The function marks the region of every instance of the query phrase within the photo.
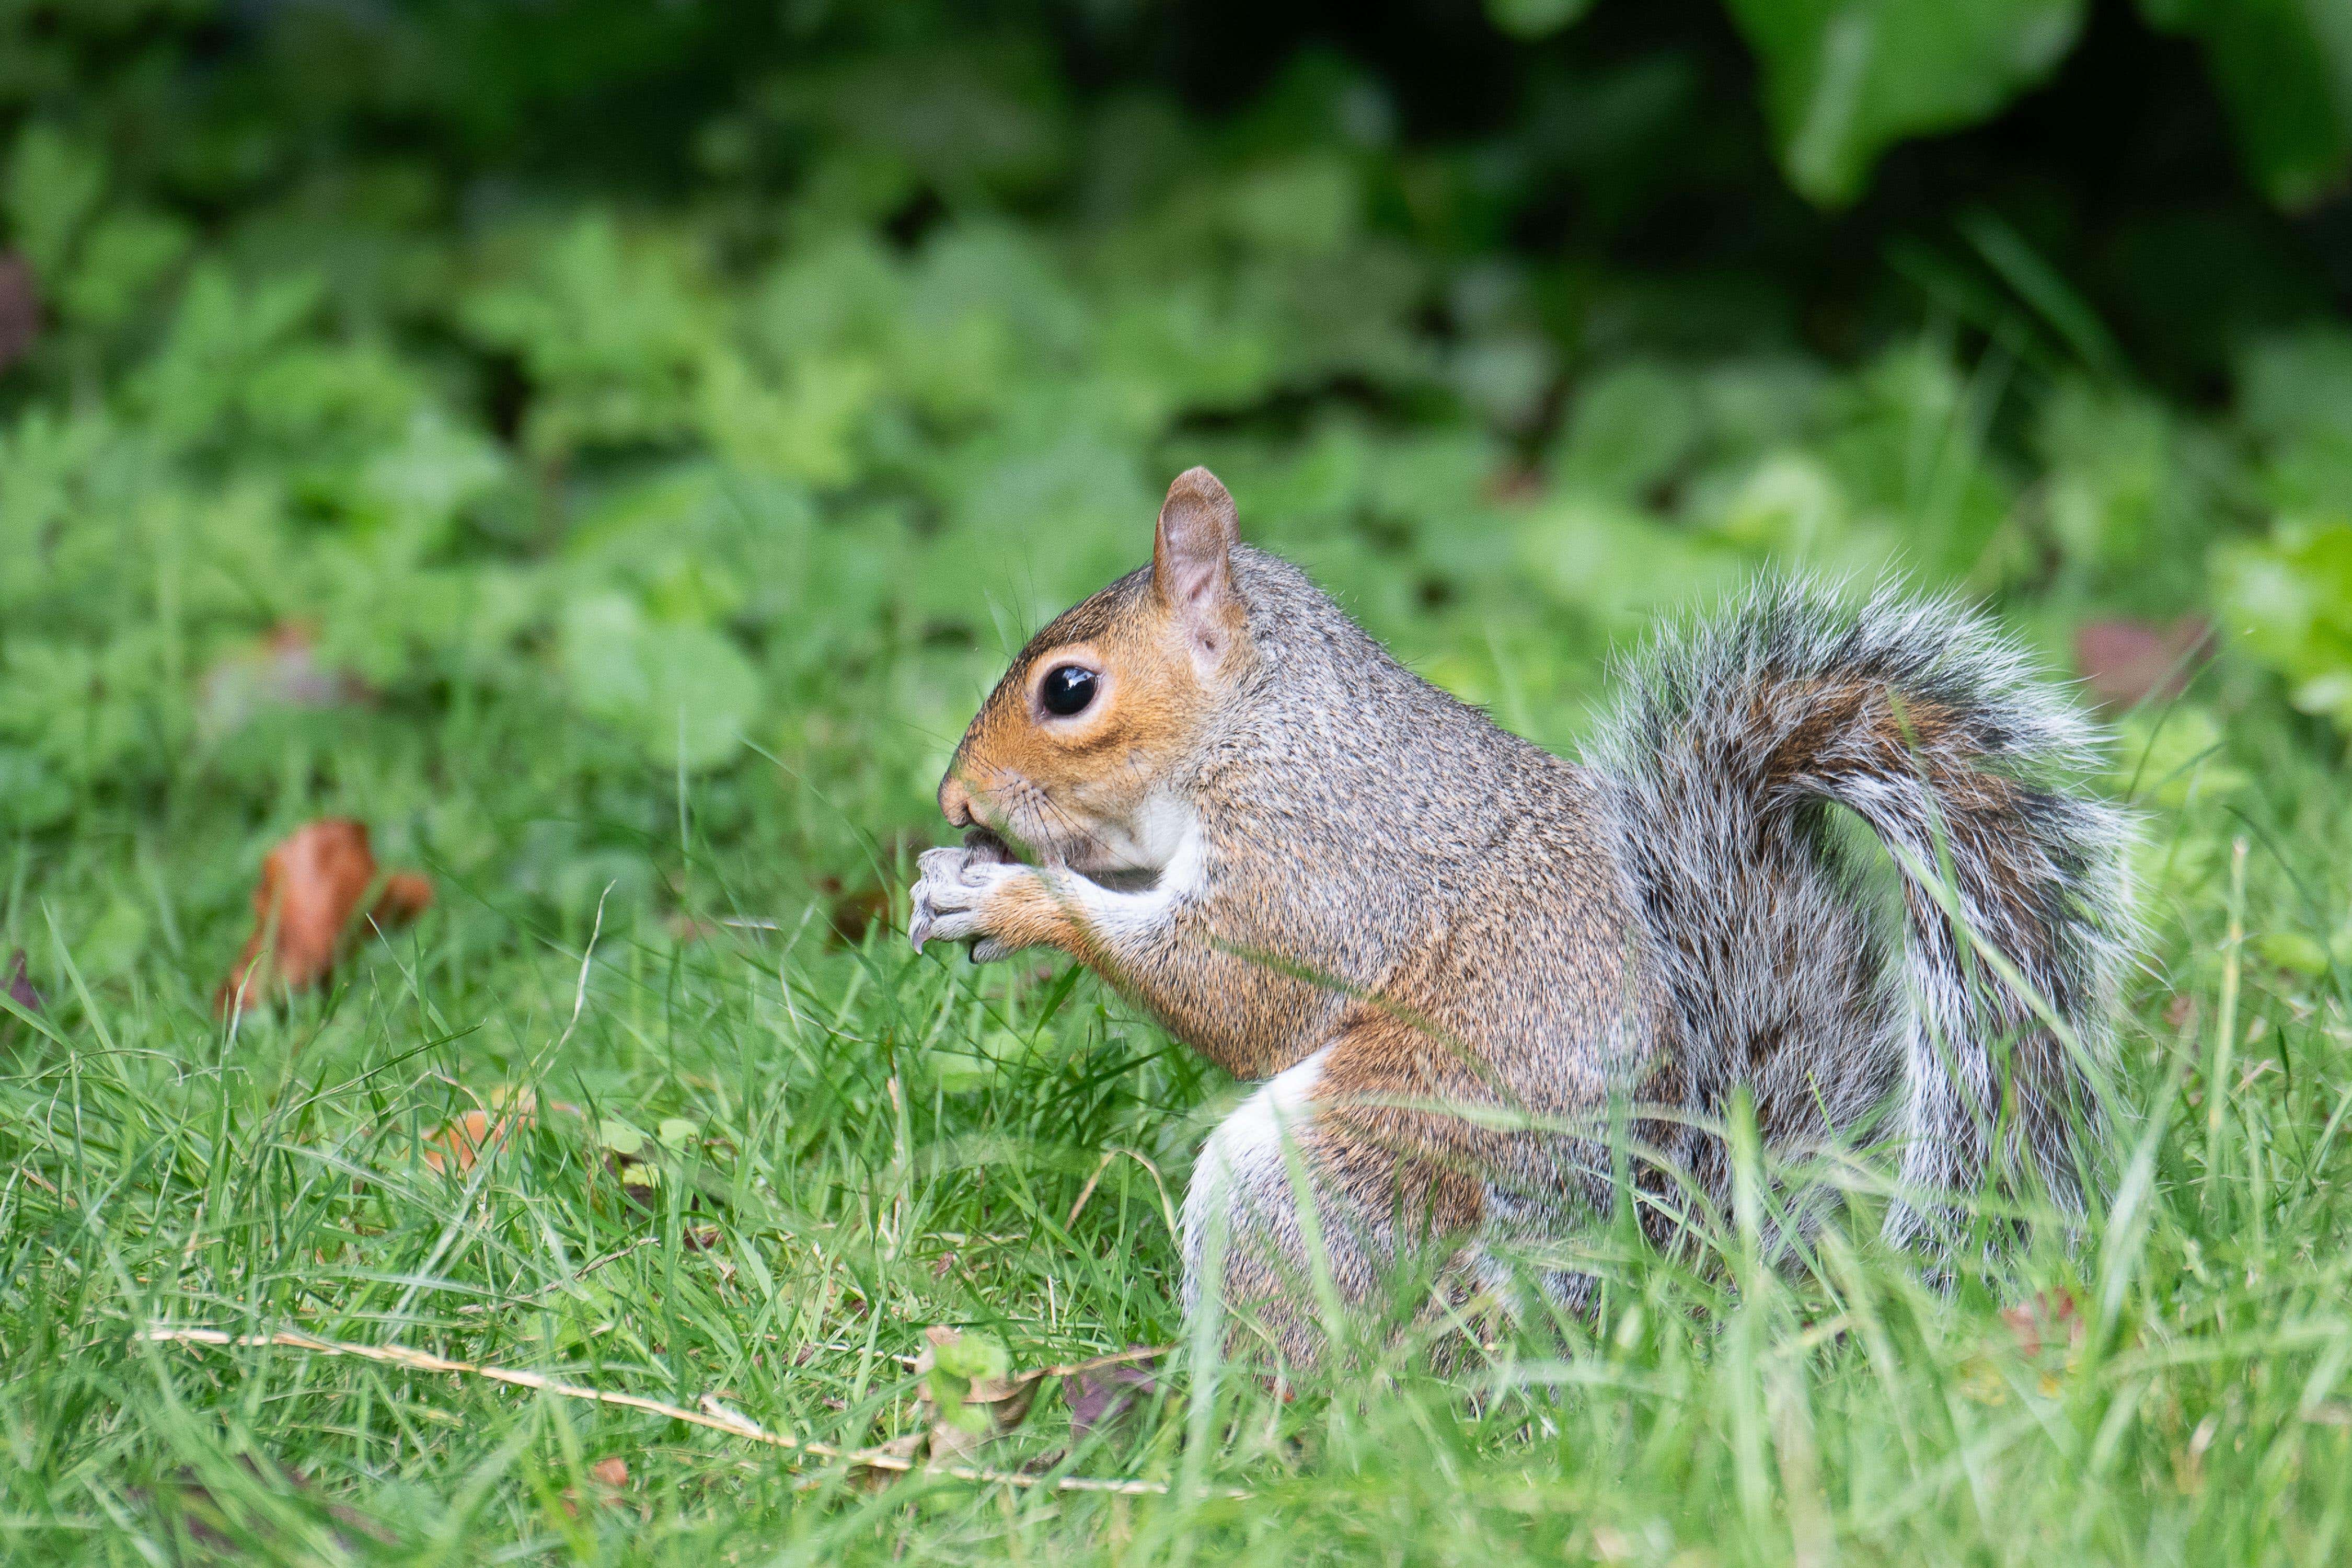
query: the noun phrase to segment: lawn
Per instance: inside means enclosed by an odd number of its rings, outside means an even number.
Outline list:
[[[166,7],[130,8],[8,121],[0,286],[0,1552],[21,1563],[2335,1563],[2352,1552],[2352,342],[2263,215],[2237,222],[2195,344],[2067,271],[2081,251],[1986,206],[1841,279],[1830,326],[1808,260],[1626,262],[1600,200],[1558,254],[1505,244],[1541,119],[1478,144],[1410,140],[1366,108],[1375,76],[1310,50],[1229,112],[1055,85],[1029,46],[947,47],[947,23],[848,42],[672,130],[675,188],[603,140],[569,165],[533,137],[529,92],[424,109],[426,54],[341,55],[314,38],[238,77]],[[2129,984],[2098,1201],[1939,1280],[1877,1239],[1884,1182],[1862,1171],[1743,1165],[1739,1202],[1671,1252],[1606,1214],[1555,1254],[1602,1282],[1591,1315],[1481,1324],[1443,1376],[1413,1343],[1272,1386],[1182,1321],[1172,1226],[1199,1142],[1245,1091],[1059,958],[981,967],[905,941],[914,854],[949,837],[929,798],[962,724],[1031,628],[1147,553],[1158,490],[1193,461],[1225,477],[1250,539],[1297,559],[1421,673],[1570,755],[1608,693],[1608,656],[1774,562],[1952,587],[1987,603],[2116,730],[2100,789],[2141,811],[2145,961]],[[414,920],[355,918],[323,977],[283,964],[234,988],[267,856],[309,824],[349,820],[373,847],[338,912],[408,873],[432,889]],[[1617,58],[1600,143],[1790,231],[1764,142],[1723,154],[1698,82]],[[669,37],[626,7],[561,68],[590,78]],[[1775,1210],[1826,1181],[1850,1189],[1818,1236],[1769,1254]],[[166,100],[188,130],[178,142],[128,134]]]
[[[8,1009],[0,1215],[7,1541],[22,1561],[138,1561],[180,1531],[307,1561],[1086,1560],[1816,1562],[2334,1562],[2352,1499],[2343,1123],[2352,1090],[2341,1007],[2342,780],[2261,700],[2214,702],[2228,738],[2151,774],[2147,744],[2109,782],[2147,802],[2150,970],[2134,984],[2120,1079],[2137,1111],[2108,1157],[2113,1195],[2075,1238],[2052,1235],[1941,1294],[1874,1243],[1868,1200],[1779,1268],[1758,1262],[1749,1212],[1691,1256],[1659,1255],[1603,1223],[1573,1251],[1608,1283],[1594,1318],[1503,1333],[1467,1370],[1436,1380],[1404,1358],[1282,1402],[1182,1342],[1170,1223],[1194,1145],[1237,1089],[1059,962],[980,969],[902,940],[910,847],[933,835],[917,788],[951,738],[876,699],[833,709],[829,747],[744,755],[713,777],[637,756],[591,720],[513,696],[436,712],[392,699],[275,717],[268,777],[236,776],[224,751],[193,748],[152,792],[76,801],[72,832],[20,840],[10,859],[5,942],[27,951],[37,1001]],[[1042,1378],[1017,1428],[950,1464],[1021,1473],[1023,1483],[884,1470],[568,1394],[325,1353],[321,1340],[396,1347],[700,1410],[706,1398],[792,1439],[898,1456],[937,1418],[910,1364],[936,1324],[996,1342],[1018,1373],[1173,1343],[1130,1387],[1134,1405],[1073,1435],[1070,1379]],[[332,812],[373,823],[383,860],[431,875],[438,899],[417,924],[366,944],[320,990],[215,1020],[261,854],[288,825]],[[920,645],[873,658],[855,678],[874,695],[926,679]],[[155,1342],[158,1325],[300,1338],[271,1348]],[[1511,674],[1485,641],[1456,636],[1423,657]],[[992,650],[961,655],[960,700],[974,700]],[[1064,1478],[1142,1482],[1131,1496],[1055,1489]]]

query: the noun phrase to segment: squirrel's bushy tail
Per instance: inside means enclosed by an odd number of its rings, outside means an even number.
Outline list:
[[[2098,732],[2015,647],[1958,603],[1882,591],[1857,607],[1819,584],[1780,579],[1748,593],[1715,616],[1664,635],[1622,674],[1626,697],[1591,757],[1606,779],[1619,862],[1671,999],[1689,1110],[1716,1116],[1733,1084],[1751,1083],[1766,1135],[1847,1120],[1892,1088],[1902,1091],[1903,1183],[1914,1198],[1891,1211],[1888,1231],[1906,1241],[1924,1229],[1936,1195],[1975,1189],[2003,1142],[2038,1166],[2061,1201],[2079,1200],[2074,1138],[2101,1121],[2090,1079],[2107,1047],[2115,993],[2132,931],[2125,813],[2064,788],[2095,760]],[[1858,868],[1830,828],[1825,804],[1849,807],[1885,844],[1904,873],[1905,963],[1895,973]],[[1692,1148],[1696,1165],[1719,1167],[1720,1149]],[[2029,996],[1982,954],[1999,952]],[[2074,1038],[2068,1045],[2047,1026],[2053,1015]]]

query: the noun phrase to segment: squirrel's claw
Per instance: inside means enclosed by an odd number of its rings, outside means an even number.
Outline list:
[[[953,848],[937,848],[923,852],[918,858],[919,879],[912,890],[912,909],[908,936],[915,952],[919,955],[932,932],[937,920],[936,893],[940,887],[956,881],[965,852]]]
[[[932,938],[954,941],[974,940],[973,961],[987,963],[1013,950],[990,935],[981,911],[982,905],[1005,877],[1021,870],[983,847],[936,847],[919,856],[919,879],[913,890],[909,941],[919,953]]]

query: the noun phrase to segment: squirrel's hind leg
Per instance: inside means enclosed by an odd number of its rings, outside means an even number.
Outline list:
[[[1189,1317],[1215,1303],[1226,1317],[1228,1353],[1301,1367],[1320,1362],[1334,1334],[1348,1340],[1381,1322],[1391,1288],[1423,1260],[1456,1274],[1482,1215],[1479,1183],[1431,1159],[1417,1139],[1381,1135],[1398,1117],[1365,1117],[1339,1098],[1377,1097],[1383,1086],[1360,1083],[1344,1035],[1265,1083],[1210,1135],[1196,1165],[1184,1206],[1185,1307]]]

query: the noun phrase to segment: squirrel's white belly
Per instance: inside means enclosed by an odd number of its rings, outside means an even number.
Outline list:
[[[1197,894],[1206,881],[1206,842],[1198,817],[1173,805],[1149,813],[1134,837],[1144,865],[1156,867],[1159,874],[1149,887],[1117,889],[1081,876],[1071,875],[1067,890],[1097,931],[1116,943],[1119,939],[1147,935],[1162,922],[1175,907]]]
[[[1328,1044],[1264,1083],[1212,1132],[1196,1161],[1181,1215],[1183,1247],[1188,1260],[1197,1263],[1209,1241],[1207,1226],[1233,1212],[1229,1197],[1236,1192],[1254,1192],[1263,1197],[1281,1191],[1288,1183],[1286,1144],[1303,1137],[1313,1116],[1311,1100],[1322,1077],[1324,1059],[1331,1048]],[[1187,1292],[1192,1289],[1193,1269],[1188,1268]]]

